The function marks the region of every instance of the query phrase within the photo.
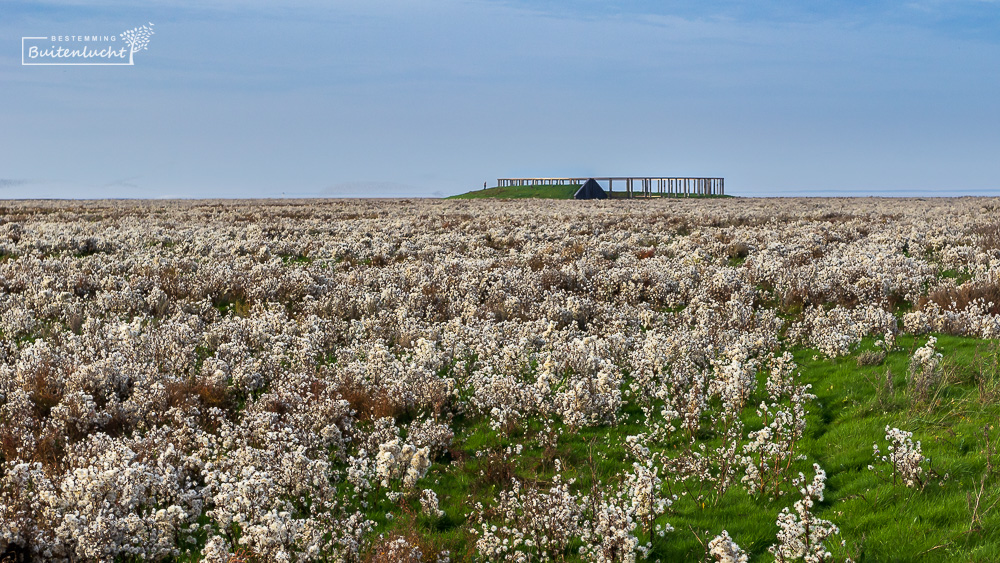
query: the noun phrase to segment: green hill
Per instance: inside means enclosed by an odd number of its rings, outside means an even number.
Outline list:
[[[472,199],[489,198],[508,199],[531,198],[558,199],[571,199],[580,187],[579,183],[569,185],[512,186],[495,187],[473,191],[463,194],[452,196],[445,199]]]

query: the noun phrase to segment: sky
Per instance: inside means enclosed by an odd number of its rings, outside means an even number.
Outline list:
[[[534,176],[725,176],[727,193],[746,196],[911,195],[1000,195],[1000,0],[828,1],[743,1],[309,0],[277,3],[270,0],[166,1],[0,0],[0,198],[345,197],[439,197],[496,184],[496,178]],[[132,66],[22,65],[22,38],[93,34],[115,35],[146,23],[154,30],[146,49],[135,53]]]

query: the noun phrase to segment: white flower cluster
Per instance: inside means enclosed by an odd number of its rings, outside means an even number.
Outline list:
[[[439,507],[438,497],[434,491],[430,489],[424,489],[421,493],[420,500],[422,513],[433,518],[439,518],[443,516],[444,512]]]
[[[927,459],[922,453],[920,441],[913,443],[912,438],[912,432],[904,431],[887,425],[885,438],[888,442],[885,454],[881,451],[877,443],[873,444],[873,454],[876,461],[887,463],[891,466],[894,483],[901,482],[908,487],[923,487],[925,483],[923,479],[924,469]],[[874,470],[874,465],[868,467]]]
[[[483,513],[478,531],[477,550],[483,556],[493,560],[516,561],[530,560],[551,561],[563,558],[568,545],[574,540],[582,543],[577,552],[587,560],[608,563],[615,561],[635,561],[637,557],[647,555],[652,544],[642,544],[634,533],[639,525],[648,531],[653,520],[664,512],[671,502],[660,494],[661,481],[655,471],[636,463],[623,485],[610,491],[593,490],[589,495],[571,493],[572,481],[564,483],[558,473],[553,479],[552,486],[546,491],[516,483],[512,490],[502,492],[495,507]],[[673,527],[657,524],[657,533],[661,536]]]
[[[715,563],[748,563],[748,556],[739,545],[734,542],[725,529],[720,534],[712,539],[708,544],[709,553],[714,559]]]
[[[934,349],[937,342],[936,337],[931,336],[923,347],[917,349],[911,359],[907,374],[907,383],[914,398],[918,401],[925,401],[930,397],[941,380],[942,376],[940,366],[943,355]]]
[[[778,562],[801,561],[808,563],[820,563],[831,561],[833,556],[825,542],[830,538],[839,534],[839,528],[829,521],[818,518],[811,512],[816,501],[822,501],[825,487],[826,474],[819,465],[813,464],[815,475],[811,483],[806,484],[806,476],[800,473],[798,478],[793,480],[794,486],[800,486],[801,499],[796,501],[793,506],[794,512],[785,507],[778,516],[777,524],[779,528],[777,538],[779,543],[768,549]]]
[[[942,357],[941,353],[936,352],[935,347],[937,341],[937,337],[931,336],[923,347],[919,348],[915,351],[911,360],[910,368],[911,372],[921,372],[923,373],[932,372],[938,368]]]
[[[809,393],[810,385],[793,388],[788,407],[782,407],[775,403],[771,405],[762,402],[756,413],[763,419],[764,426],[761,430],[749,432],[748,441],[743,445],[739,463],[744,469],[744,475],[741,480],[753,494],[761,495],[767,493],[777,497],[784,493],[781,489],[785,474],[789,469],[793,461],[800,459],[795,453],[795,446],[804,434],[806,424],[804,403],[816,397]]]
[[[407,439],[419,448],[428,448],[430,457],[434,457],[447,451],[452,444],[454,433],[451,429],[448,424],[438,423],[429,419],[424,419],[420,420],[415,420],[408,426],[407,435]]]
[[[401,536],[397,536],[378,545],[372,561],[384,562],[403,563],[420,563],[423,559],[424,554],[418,546],[411,545],[407,538]]]
[[[380,479],[383,487],[391,487],[391,481],[401,480],[404,487],[408,489],[414,488],[417,481],[424,476],[430,466],[429,447],[418,448],[412,444],[401,444],[399,439],[394,439],[381,445],[375,459],[376,465],[376,475]]]
[[[544,561],[554,560],[564,552],[570,541],[583,536],[585,532],[584,511],[588,503],[588,497],[574,494],[570,490],[571,482],[562,482],[558,473],[553,479],[552,485],[547,491],[525,486],[515,481],[513,489],[501,492],[494,507],[482,516],[476,547],[479,554],[490,560],[519,561],[534,558]],[[499,521],[501,525],[491,524],[490,520]],[[484,519],[485,515],[494,515],[488,520]]]
[[[311,202],[4,202],[0,214],[0,523],[0,551],[23,550],[33,559],[61,560],[122,558],[351,560],[373,549],[372,504],[434,492],[428,474],[435,462],[459,452],[456,421],[487,422],[516,453],[521,432],[540,419],[548,430],[534,439],[544,448],[558,446],[559,432],[620,423],[632,406],[641,410],[641,435],[630,448],[638,464],[587,492],[563,482],[517,487],[493,508],[479,557],[553,554],[579,540],[588,559],[641,556],[648,547],[635,534],[654,533],[669,489],[710,501],[739,481],[755,494],[781,494],[811,398],[781,346],[807,344],[831,356],[847,353],[867,334],[893,340],[899,331],[894,313],[912,304],[902,329],[995,337],[1000,335],[1000,312],[990,293],[1000,282],[1000,254],[977,235],[991,220],[980,199],[951,201],[868,200],[859,202],[732,200],[619,202],[584,207],[572,202],[361,201]],[[763,428],[743,428],[743,415],[762,403]],[[523,513],[555,515],[526,524]],[[765,397],[759,390],[760,371],[766,372]]]

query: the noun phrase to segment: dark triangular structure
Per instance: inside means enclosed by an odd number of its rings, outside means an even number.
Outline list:
[[[574,199],[607,199],[608,195],[594,178],[589,178],[579,189],[574,195]]]

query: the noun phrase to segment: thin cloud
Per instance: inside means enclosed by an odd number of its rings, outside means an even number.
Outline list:
[[[121,187],[125,188],[136,189],[140,186],[133,181],[141,177],[139,176],[131,176],[133,177],[122,178],[124,179],[113,180],[100,186],[102,188],[117,188]]]
[[[32,181],[23,179],[6,179],[0,178],[0,189],[4,189],[15,188],[30,184],[32,183]]]

